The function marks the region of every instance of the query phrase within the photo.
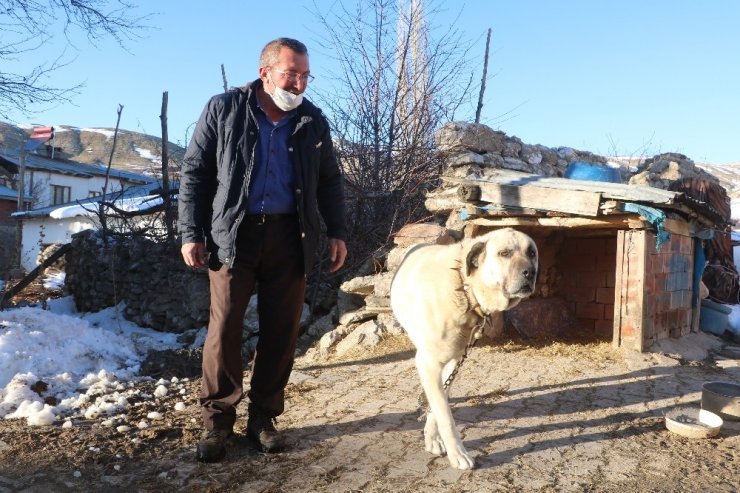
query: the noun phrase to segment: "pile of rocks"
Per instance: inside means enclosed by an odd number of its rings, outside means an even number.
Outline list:
[[[672,183],[682,179],[699,178],[710,182],[719,185],[721,181],[713,175],[695,165],[694,161],[682,154],[678,153],[663,153],[647,159],[642,164],[638,166],[637,171],[629,180],[629,184],[638,185],[645,185],[657,188],[665,189],[669,189]]]

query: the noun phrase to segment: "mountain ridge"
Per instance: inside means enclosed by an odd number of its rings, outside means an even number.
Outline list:
[[[162,149],[162,141],[159,137],[119,128],[114,152],[111,160],[111,151],[113,144],[114,128],[82,128],[64,125],[55,125],[54,138],[47,143],[54,148],[56,157],[84,163],[107,165],[110,159],[113,168],[144,174],[150,176],[161,177]],[[5,122],[0,122],[0,152],[13,154],[17,154],[30,133],[28,129]],[[178,171],[180,162],[184,155],[185,149],[169,141],[168,150],[168,165],[170,175]]]

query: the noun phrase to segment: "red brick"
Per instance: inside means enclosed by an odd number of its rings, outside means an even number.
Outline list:
[[[680,237],[679,235],[671,235],[670,244],[670,251],[674,253],[679,253],[681,244]]]
[[[592,238],[588,239],[580,239],[576,240],[576,251],[582,253],[587,253],[600,254],[605,251],[605,240],[600,238]]]
[[[645,251],[649,254],[656,254],[661,253],[656,250],[656,246],[655,235],[651,234],[646,235],[645,242],[646,243],[645,247]],[[663,245],[660,251],[665,251],[665,245]]]
[[[615,287],[616,281],[616,274],[615,270],[611,270],[613,271],[606,272],[606,287]]]
[[[578,318],[578,324],[581,329],[588,331],[593,331],[595,327],[595,320],[589,319],[582,319]]]
[[[579,285],[583,287],[606,287],[606,273],[602,272],[584,272],[579,280]]]
[[[566,272],[570,275],[564,275],[561,279],[559,284],[561,288],[569,288],[580,285],[578,281],[578,277],[572,274],[572,272]]]
[[[594,329],[596,334],[602,336],[612,336],[614,328],[613,326],[613,322],[605,320],[596,320]]]
[[[667,314],[664,312],[660,312],[654,316],[652,320],[653,322],[654,332],[659,332],[664,331],[667,325]]]
[[[580,319],[588,319],[599,320],[604,318],[604,305],[596,303],[577,303],[576,308],[576,316]]]
[[[595,299],[598,303],[607,304],[613,303],[615,298],[615,290],[612,288],[601,287],[596,289],[596,295]]]
[[[645,266],[646,274],[656,274],[662,272],[665,266],[665,261],[663,255],[649,255],[645,261]]]
[[[616,238],[609,238],[604,240],[604,253],[608,254],[609,255],[615,255],[617,251],[617,242]]]
[[[669,292],[664,291],[657,295],[656,313],[666,313],[670,308],[670,304],[671,296]]]
[[[614,319],[614,309],[615,305],[613,304],[605,304],[604,307],[604,319],[607,320],[613,321]]]
[[[665,290],[667,274],[663,273],[659,273],[653,275],[651,282],[655,293],[659,293]]]
[[[609,255],[603,254],[597,256],[595,261],[596,263],[596,270],[602,272],[611,272],[615,270],[616,266],[616,259],[615,255]]]
[[[693,253],[693,239],[689,237],[681,237],[682,240],[679,251],[684,254],[689,254],[689,255]]]
[[[590,287],[571,287],[568,289],[563,291],[564,298],[568,301],[583,302],[592,302],[596,300],[596,288]]]
[[[671,331],[675,328],[679,326],[679,314],[677,310],[672,310],[668,312],[667,320],[667,324],[669,331]]]

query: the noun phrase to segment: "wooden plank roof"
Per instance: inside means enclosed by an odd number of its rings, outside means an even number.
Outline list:
[[[591,217],[604,214],[608,203],[637,203],[662,209],[671,209],[692,216],[707,224],[722,224],[724,220],[719,213],[707,204],[693,199],[681,192],[669,191],[648,186],[548,177],[502,169],[497,169],[480,178],[461,178],[443,177],[444,182],[457,185],[460,198],[468,202],[480,202],[544,212],[554,212]]]

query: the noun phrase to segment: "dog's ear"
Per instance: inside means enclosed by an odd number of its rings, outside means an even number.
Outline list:
[[[485,246],[486,246],[484,242],[476,242],[471,248],[466,258],[466,276],[470,276],[483,262],[485,258]]]

